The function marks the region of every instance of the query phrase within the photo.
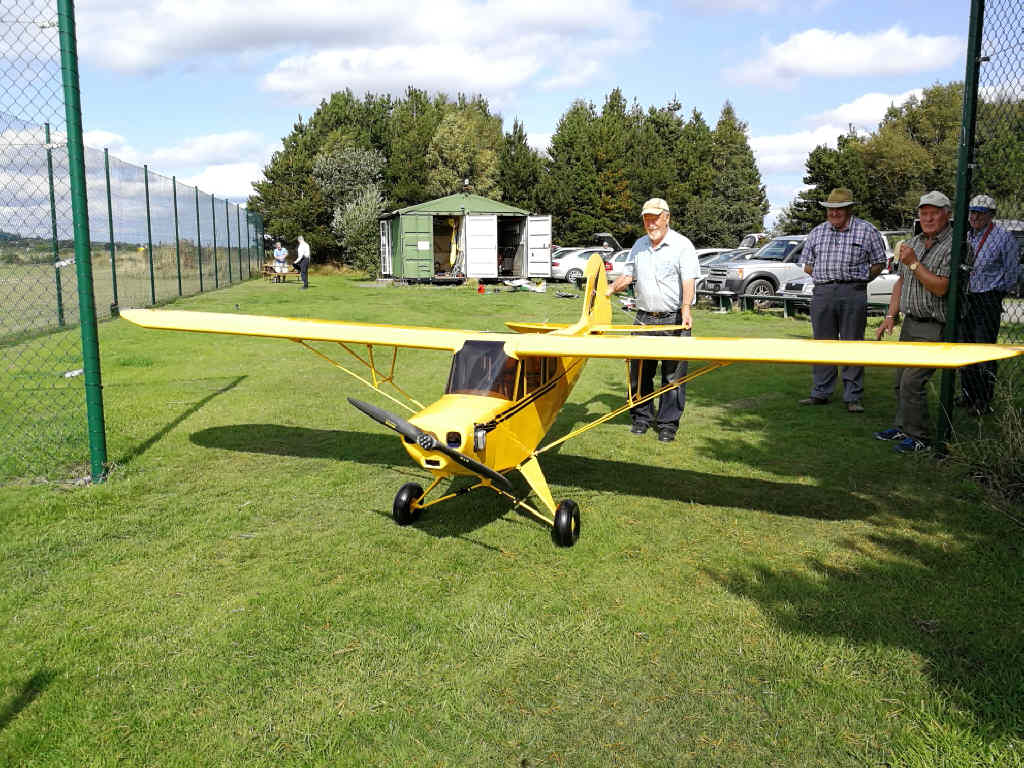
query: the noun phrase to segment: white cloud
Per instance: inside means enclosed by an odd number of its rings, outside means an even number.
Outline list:
[[[245,130],[218,134],[213,134],[185,139],[181,144],[171,147],[157,149],[150,153],[148,162],[155,167],[164,167],[168,168],[212,164],[227,164],[251,161],[264,155],[266,142],[262,135],[255,132]]]
[[[924,72],[945,67],[963,58],[965,45],[962,38],[951,36],[910,35],[901,27],[895,26],[881,32],[865,35],[838,33],[820,29],[812,29],[792,35],[784,42],[775,46],[763,40],[761,56],[726,70],[727,77],[737,82],[788,88],[793,86],[803,77],[840,77],[884,75],[888,76]],[[905,55],[904,51],[911,51],[913,55]]]
[[[825,124],[810,130],[803,130],[790,133],[756,137],[751,137],[750,144],[762,175],[774,173],[803,173],[808,153],[819,145],[836,146],[836,140],[838,136],[846,133],[848,127],[835,124]]]
[[[429,90],[483,92],[494,98],[533,79],[547,81],[549,87],[577,86],[599,71],[596,62],[607,58],[610,51],[632,52],[649,43],[654,14],[632,7],[633,0],[484,0],[437,0],[428,4],[383,0],[370,4],[338,3],[327,0],[294,0],[286,5],[274,0],[206,0],[197,14],[193,0],[144,0],[127,7],[109,0],[93,0],[79,18],[79,50],[85,60],[125,73],[154,72],[175,68],[208,66],[208,59],[229,59],[252,68],[271,60],[263,87],[312,104],[339,87],[400,94],[410,82]],[[572,52],[572,68],[565,68],[566,51]]]
[[[764,15],[775,14],[785,11],[785,3],[781,0],[719,0],[712,6],[705,0],[680,0],[680,4],[704,15],[715,15],[723,13],[752,12]],[[799,4],[799,12],[804,12],[808,10],[817,11],[834,4],[835,0],[809,0],[811,1]]]
[[[207,167],[199,173],[183,180],[187,184],[195,186],[201,190],[221,198],[243,199],[255,193],[251,183],[262,180],[262,165],[256,163],[244,162],[213,165]]]
[[[814,123],[827,124],[852,125],[863,132],[874,132],[890,106],[899,106],[912,97],[921,98],[924,89],[918,88],[899,94],[869,93],[861,96],[853,101],[810,117]]]
[[[309,56],[296,56],[282,60],[263,80],[263,87],[270,91],[287,94],[307,102],[315,101],[332,92],[347,87],[358,93],[368,90],[401,93],[410,82],[429,91],[466,92],[471,93],[510,89],[521,85],[540,70],[540,62],[534,55],[528,54],[497,58],[481,50],[470,50],[444,45],[431,45],[422,47],[392,46],[377,49],[359,48],[324,50]]]
[[[540,153],[546,153],[550,146],[553,133],[549,132],[531,133],[527,133],[527,144]]]

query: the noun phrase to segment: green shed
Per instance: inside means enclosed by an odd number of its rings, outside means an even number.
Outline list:
[[[526,210],[470,193],[459,193],[390,212],[379,217],[381,275],[399,280],[427,282],[439,278],[491,278],[550,277],[551,216],[530,215]]]

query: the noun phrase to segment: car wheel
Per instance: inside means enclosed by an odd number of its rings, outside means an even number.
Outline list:
[[[762,296],[766,297],[775,295],[775,287],[768,279],[755,279],[748,283],[743,291],[743,295],[759,297]],[[770,306],[770,302],[764,301],[759,301],[755,298],[753,306],[757,309],[765,309]]]
[[[573,268],[568,270],[565,276],[566,281],[575,285],[579,283],[583,276],[583,271],[577,268]]]

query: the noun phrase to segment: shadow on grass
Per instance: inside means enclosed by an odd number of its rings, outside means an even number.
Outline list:
[[[1024,607],[1019,578],[1008,574],[1019,574],[1021,553],[1017,538],[1004,531],[972,536],[960,528],[969,545],[953,552],[945,545],[890,534],[870,536],[866,542],[873,550],[849,569],[809,558],[806,570],[776,570],[758,564],[739,574],[703,569],[729,592],[757,603],[763,612],[788,633],[842,638],[865,647],[880,645],[907,649],[925,660],[915,664],[957,708],[973,713],[978,728],[989,736],[1024,736]],[[862,545],[851,542],[849,549],[858,550]]]
[[[860,519],[876,512],[863,500],[838,487],[821,487],[740,477],[722,477],[702,472],[570,455],[553,452],[541,456],[541,463],[550,481],[559,484],[569,484],[582,489],[608,491],[640,497],[718,506],[731,506],[761,510],[775,514],[823,519]],[[191,434],[192,443],[209,448],[305,458],[320,458],[390,466],[409,462],[398,438],[389,434],[325,430],[269,424],[246,424],[210,428]],[[474,501],[468,507],[492,510],[497,518],[508,505],[496,500],[493,506]]]
[[[161,439],[177,426],[217,397],[235,388],[247,377],[243,375],[233,379],[223,387],[215,390],[193,404],[171,421],[144,441],[135,446],[118,459],[116,463],[126,464],[136,459],[147,451]]]
[[[40,670],[31,676],[21,687],[20,691],[8,702],[0,706],[0,730],[2,730],[37,698],[51,683],[54,675],[50,670]]]

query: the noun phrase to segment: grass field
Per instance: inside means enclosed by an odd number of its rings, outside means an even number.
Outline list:
[[[898,455],[870,433],[889,424],[894,405],[890,372],[869,368],[865,414],[795,406],[811,385],[807,367],[736,365],[693,382],[679,441],[669,444],[631,436],[623,416],[541,457],[555,497],[577,499],[583,512],[582,538],[571,550],[554,547],[545,528],[492,495],[461,495],[405,529],[390,521],[391,501],[400,484],[421,478],[394,436],[346,404],[346,394],[385,404],[315,357],[287,342],[144,331],[118,319],[100,327],[111,478],[99,486],[17,485],[0,486],[0,765],[267,766],[1024,766],[1024,576],[1020,527],[994,506],[957,462]],[[310,291],[256,281],[178,302],[191,309],[499,329],[505,319],[570,320],[580,302],[531,293],[475,294],[471,289],[385,288],[340,277],[312,277]],[[622,401],[624,367],[619,362],[593,361],[554,429],[562,434]],[[701,310],[694,317],[699,335],[810,336],[807,322],[747,314],[724,316]],[[424,402],[440,394],[448,368],[444,354],[402,352],[405,385]]]

